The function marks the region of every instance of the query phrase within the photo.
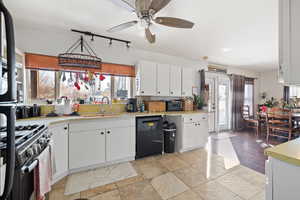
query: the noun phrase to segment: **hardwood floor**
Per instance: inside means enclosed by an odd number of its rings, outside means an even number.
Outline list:
[[[233,136],[226,139],[229,140],[232,145],[234,152],[231,152],[231,154],[223,155],[225,157],[229,155],[236,155],[238,160],[240,164],[252,169],[261,173],[265,173],[265,160],[268,158],[264,154],[265,147],[267,148],[265,139],[264,135],[259,138],[262,141],[258,142],[253,130],[249,130],[241,132],[225,132]],[[227,147],[222,147],[224,142],[224,138],[219,138],[211,137],[211,142],[210,146],[211,146],[213,152],[221,155],[224,153],[221,151],[229,151]],[[285,141],[279,141],[275,138],[270,138],[270,144],[275,145]],[[233,158],[228,158],[231,159]]]

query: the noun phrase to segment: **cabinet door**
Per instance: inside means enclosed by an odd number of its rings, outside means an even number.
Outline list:
[[[115,128],[107,129],[106,132],[106,157],[107,161],[114,161],[131,157],[135,157],[135,131],[134,127],[124,127],[122,128]]]
[[[198,133],[197,135],[197,129],[195,123],[185,123],[184,125],[183,132],[183,136],[182,141],[183,139],[183,149],[193,148],[197,146],[199,146],[198,145],[200,138]]]
[[[174,96],[177,97],[181,96],[181,68],[176,66],[171,66],[170,69],[170,96]]]
[[[189,68],[182,68],[182,91],[181,95],[184,96],[192,96],[193,79],[193,69]]]
[[[77,132],[70,132],[69,139],[69,165],[70,169],[76,169],[80,168],[94,165],[102,163],[106,162],[105,161],[105,131],[104,129],[102,130],[85,131]]]
[[[156,77],[157,79],[156,74],[157,67],[156,63],[149,62],[145,61],[141,61],[138,65],[137,80],[137,94],[141,96],[155,96],[156,94],[156,82],[157,84]]]
[[[166,64],[157,64],[157,95],[160,96],[169,96],[170,84],[170,66]]]
[[[54,175],[53,173],[53,177],[54,181],[66,175],[68,171],[68,124],[59,124],[61,125],[54,126],[49,128],[50,132],[52,133],[53,147],[55,162],[51,164],[54,165],[55,163],[55,168],[56,170]]]

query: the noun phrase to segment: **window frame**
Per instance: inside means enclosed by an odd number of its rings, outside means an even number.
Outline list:
[[[250,109],[250,113],[249,113],[252,118],[255,114],[255,103],[254,98],[255,100],[254,95],[255,93],[254,82],[246,82],[245,85],[244,94],[246,91],[245,92],[246,88],[246,85],[251,85],[252,87],[252,96],[251,103],[252,101],[252,105],[251,107],[249,104]],[[246,105],[245,102],[246,98],[245,97],[245,93],[244,96],[244,105]],[[250,108],[252,107],[252,109]],[[252,111],[252,114],[251,112]]]
[[[54,72],[54,79],[55,83],[54,88],[54,95],[55,99],[54,100],[58,99],[61,95],[60,94],[60,87],[61,81],[58,75],[59,71],[42,69],[26,69],[28,70],[27,75],[28,73],[27,79],[30,84],[30,87],[28,87],[28,93],[30,90],[30,96],[27,96],[28,100],[38,100],[38,90],[39,86],[38,81],[39,81],[38,76],[39,71],[47,71]],[[105,76],[110,76],[111,85],[110,90],[111,93],[110,98],[111,100],[117,98],[115,88],[115,77],[118,75],[102,74]],[[134,85],[133,87],[134,81],[134,77],[128,76],[122,76],[130,79],[129,91],[127,99],[128,98],[132,98],[133,97],[133,93]],[[66,72],[71,72],[69,71],[63,71]],[[96,73],[99,74],[101,73]]]

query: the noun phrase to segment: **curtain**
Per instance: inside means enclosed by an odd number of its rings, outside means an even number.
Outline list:
[[[244,123],[241,110],[244,104],[244,99],[245,81],[246,83],[245,77],[238,75],[231,75],[232,95],[232,129],[235,130],[240,130],[244,128]]]
[[[200,95],[204,95],[205,89],[205,70],[203,69],[201,70],[200,71]]]
[[[284,94],[283,95],[284,101],[289,102],[290,96],[290,87],[288,86],[284,86],[284,92],[283,90]]]

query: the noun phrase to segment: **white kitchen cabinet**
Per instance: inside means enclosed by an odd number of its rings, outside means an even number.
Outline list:
[[[201,113],[199,114],[182,115],[178,116],[167,116],[167,120],[175,123],[177,128],[176,143],[176,150],[180,152],[183,152],[198,148],[205,147],[206,144],[208,140],[209,135],[208,132],[208,118],[206,113]]]
[[[126,158],[135,157],[135,132],[134,127],[123,127],[121,128],[112,128],[106,129],[106,161],[110,162],[113,161],[120,160]]]
[[[267,161],[266,162],[266,200],[299,200],[300,192],[299,188],[300,170],[300,166],[296,165],[286,162],[280,160],[272,157],[269,157]]]
[[[137,93],[135,93],[139,96],[154,96],[158,93],[156,92],[157,86],[156,88],[157,80],[157,64],[152,62],[144,61],[140,61],[137,66],[136,77],[136,87]]]
[[[74,132],[70,132],[69,139],[69,166],[71,170],[76,169],[97,165],[106,161],[106,141],[105,137],[106,137],[105,131],[107,130],[98,128],[100,129],[96,130],[86,131]]]
[[[67,123],[63,123],[61,124],[53,125],[49,127],[49,130],[51,134],[52,132],[53,147],[54,159],[55,159],[52,164],[54,171],[53,178],[53,182],[57,181],[68,174],[68,169],[69,171],[68,164],[68,125]]]
[[[170,66],[166,64],[157,64],[157,77],[156,94],[158,96],[169,96],[170,88]]]
[[[300,70],[300,60],[299,51],[300,41],[299,37],[300,31],[300,15],[299,11],[300,7],[300,0],[280,0],[279,3],[279,63],[279,80],[289,85],[300,85],[300,80],[299,76]]]
[[[182,86],[181,91],[182,89],[181,95],[184,96],[192,96],[193,79],[194,74],[193,73],[193,69],[189,68],[182,68],[182,73],[181,84]]]
[[[170,83],[169,96],[181,97],[181,68],[177,66],[171,66],[170,69]]]

